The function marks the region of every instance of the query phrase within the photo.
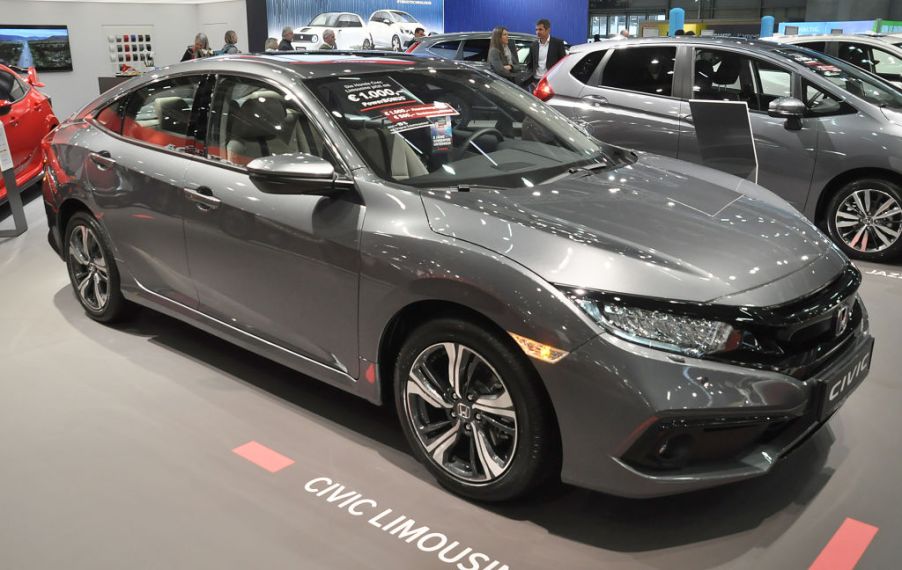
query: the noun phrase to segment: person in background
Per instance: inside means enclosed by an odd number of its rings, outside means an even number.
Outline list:
[[[628,29],[624,28],[624,29],[620,31],[620,36],[625,39],[628,39],[630,36]]]
[[[279,40],[273,37],[270,37],[266,40],[264,48],[266,52],[273,51],[278,51],[279,47]]]
[[[193,46],[188,46],[180,61],[186,61],[210,56],[212,53],[207,36],[203,33],[198,33],[195,37]]]
[[[323,43],[317,48],[320,50],[333,50],[337,49],[335,33],[332,29],[326,29],[323,33]]]
[[[685,33],[685,36],[695,36],[695,32],[691,30]]]
[[[488,65],[493,72],[509,80],[513,80],[514,76],[512,58],[509,43],[509,33],[505,27],[499,26],[493,29],[490,41],[490,45],[487,58]]]
[[[414,31],[414,37],[406,42],[404,46],[405,48],[409,48],[413,43],[419,42],[422,38],[426,37],[425,29],[421,27],[417,27]]]
[[[294,51],[295,47],[291,44],[294,37],[294,32],[292,26],[285,26],[282,30],[282,39],[278,46],[278,51]]]
[[[593,42],[599,42],[601,41],[601,37],[600,34],[594,34],[593,38]]]
[[[532,84],[529,90],[533,90],[535,86],[549,69],[566,56],[566,52],[563,41],[550,35],[551,25],[549,19],[541,19],[536,22],[535,30],[538,40],[531,45],[529,54],[526,62],[527,68],[531,73]]]
[[[241,53],[237,46],[238,37],[236,32],[234,30],[230,30],[225,33],[224,38],[225,44],[220,51],[221,54],[236,54]]]
[[[685,35],[685,31],[683,29],[679,29],[674,32],[674,36],[681,36]]]

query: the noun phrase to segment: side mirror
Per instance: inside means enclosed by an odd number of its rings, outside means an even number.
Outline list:
[[[46,85],[39,81],[36,70],[33,66],[28,69],[27,78],[28,82],[33,86],[37,88],[43,87]]]
[[[383,19],[383,23],[387,25],[391,25],[392,24],[392,20],[388,19]]]
[[[805,105],[801,100],[791,97],[780,97],[769,103],[768,110],[769,116],[777,118],[797,118],[801,119],[804,115],[807,109]]]
[[[343,186],[336,183],[336,174],[334,166],[329,162],[319,157],[303,153],[294,153],[262,157],[252,160],[246,167],[253,182],[263,192],[278,194],[329,194]]]
[[[786,130],[801,130],[802,126],[802,120],[807,110],[805,103],[798,99],[790,97],[780,97],[769,103],[768,110],[768,115],[772,117],[786,119],[785,126]]]
[[[11,107],[11,103],[10,102],[6,100],[0,99],[0,116],[2,116],[6,114],[10,111]]]

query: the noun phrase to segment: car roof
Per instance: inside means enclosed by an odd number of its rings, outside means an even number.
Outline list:
[[[428,43],[430,44],[441,41],[452,41],[469,39],[473,38],[478,39],[486,39],[491,37],[492,31],[471,31],[469,32],[458,32],[452,33],[431,35],[425,38],[420,42],[424,44]],[[534,40],[538,38],[532,34],[520,32],[515,32],[507,31],[511,37],[520,39],[525,38]]]
[[[780,43],[729,37],[687,36],[670,37],[663,36],[651,38],[609,38],[594,42],[576,45],[571,48],[571,53],[593,51],[622,46],[663,44],[670,45],[679,45],[730,46],[751,51],[764,52],[770,52],[781,48]]]
[[[764,41],[783,43],[791,43],[809,41],[833,41],[842,40],[871,41],[885,43],[884,38],[889,37],[884,35],[864,34],[817,34],[810,35],[772,36],[763,40]]]

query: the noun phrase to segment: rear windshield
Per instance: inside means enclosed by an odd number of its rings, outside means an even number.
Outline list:
[[[890,83],[850,64],[837,59],[802,48],[788,46],[775,51],[774,53],[803,66],[812,72],[826,79],[841,89],[878,106],[902,111],[902,91]]]

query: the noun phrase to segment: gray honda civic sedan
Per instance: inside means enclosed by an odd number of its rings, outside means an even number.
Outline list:
[[[374,403],[394,405],[414,454],[450,491],[481,500],[510,500],[553,478],[622,496],[647,497],[688,491],[759,476],[826,423],[867,374],[873,342],[858,290],[861,274],[817,228],[777,196],[742,179],[666,157],[634,154],[596,140],[534,97],[492,75],[452,61],[429,61],[399,54],[335,54],[232,56],[192,61],[132,80],[88,105],[45,139],[45,200],[52,244],[65,261],[75,294],[89,317],[105,323],[126,317],[136,305],[148,306]]]

